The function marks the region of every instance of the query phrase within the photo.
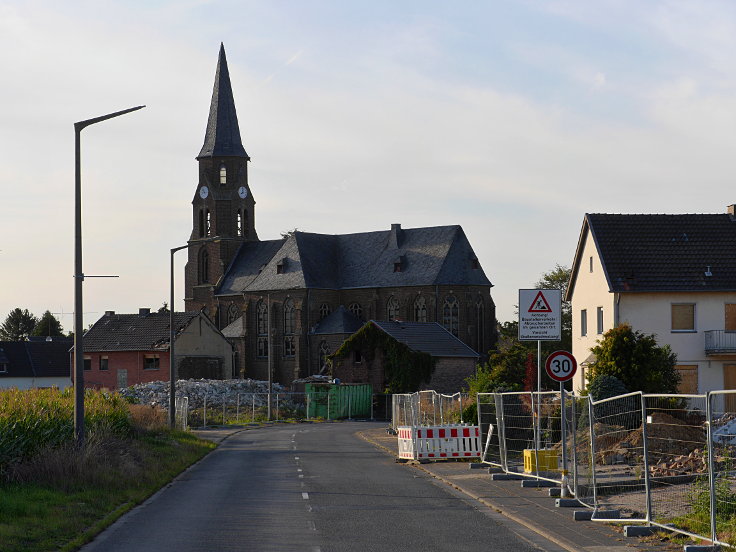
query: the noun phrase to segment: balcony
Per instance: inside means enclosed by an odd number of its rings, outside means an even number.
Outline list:
[[[704,331],[705,339],[705,351],[706,355],[732,354],[736,354],[736,331],[716,330]]]

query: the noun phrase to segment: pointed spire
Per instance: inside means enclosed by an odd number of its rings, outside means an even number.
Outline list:
[[[250,159],[242,144],[226,58],[223,44],[221,43],[208,121],[204,143],[197,159],[205,157],[224,156],[244,157]]]

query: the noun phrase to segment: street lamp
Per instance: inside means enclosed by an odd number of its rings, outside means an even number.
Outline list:
[[[176,409],[175,400],[176,396],[175,383],[175,370],[174,351],[175,347],[174,304],[174,254],[178,251],[185,249],[198,244],[216,242],[231,239],[215,236],[213,237],[191,240],[188,244],[170,249],[170,287],[169,324],[170,328],[169,335],[169,362],[170,380],[169,415],[169,423],[172,430],[175,426],[175,419]]]
[[[81,131],[88,126],[141,109],[146,106],[142,105],[90,119],[74,123],[75,137],[75,275],[74,302],[75,306],[74,323],[74,357],[75,361],[74,372],[75,376],[74,395],[75,399],[74,414],[74,425],[76,442],[79,447],[83,446],[85,438],[84,417],[84,370],[83,327],[83,305],[82,286],[85,276],[82,269],[81,198]]]

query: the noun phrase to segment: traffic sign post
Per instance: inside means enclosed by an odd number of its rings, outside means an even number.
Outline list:
[[[566,413],[566,395],[564,387],[564,382],[570,380],[576,372],[577,368],[577,364],[576,360],[572,354],[566,351],[555,351],[547,357],[545,364],[545,369],[549,377],[560,382],[561,420],[562,464],[562,473],[561,496],[564,497],[568,495],[567,482],[567,448]]]
[[[518,336],[520,341],[537,341],[537,388],[538,400],[541,396],[541,341],[561,341],[561,289],[519,289],[519,331]],[[538,409],[536,414],[537,423],[535,427],[537,449],[541,446],[541,431],[539,427],[540,413]]]

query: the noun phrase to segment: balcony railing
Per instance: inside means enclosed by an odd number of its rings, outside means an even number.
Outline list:
[[[708,355],[723,354],[736,354],[736,331],[716,330],[704,331],[705,337],[705,353]]]

